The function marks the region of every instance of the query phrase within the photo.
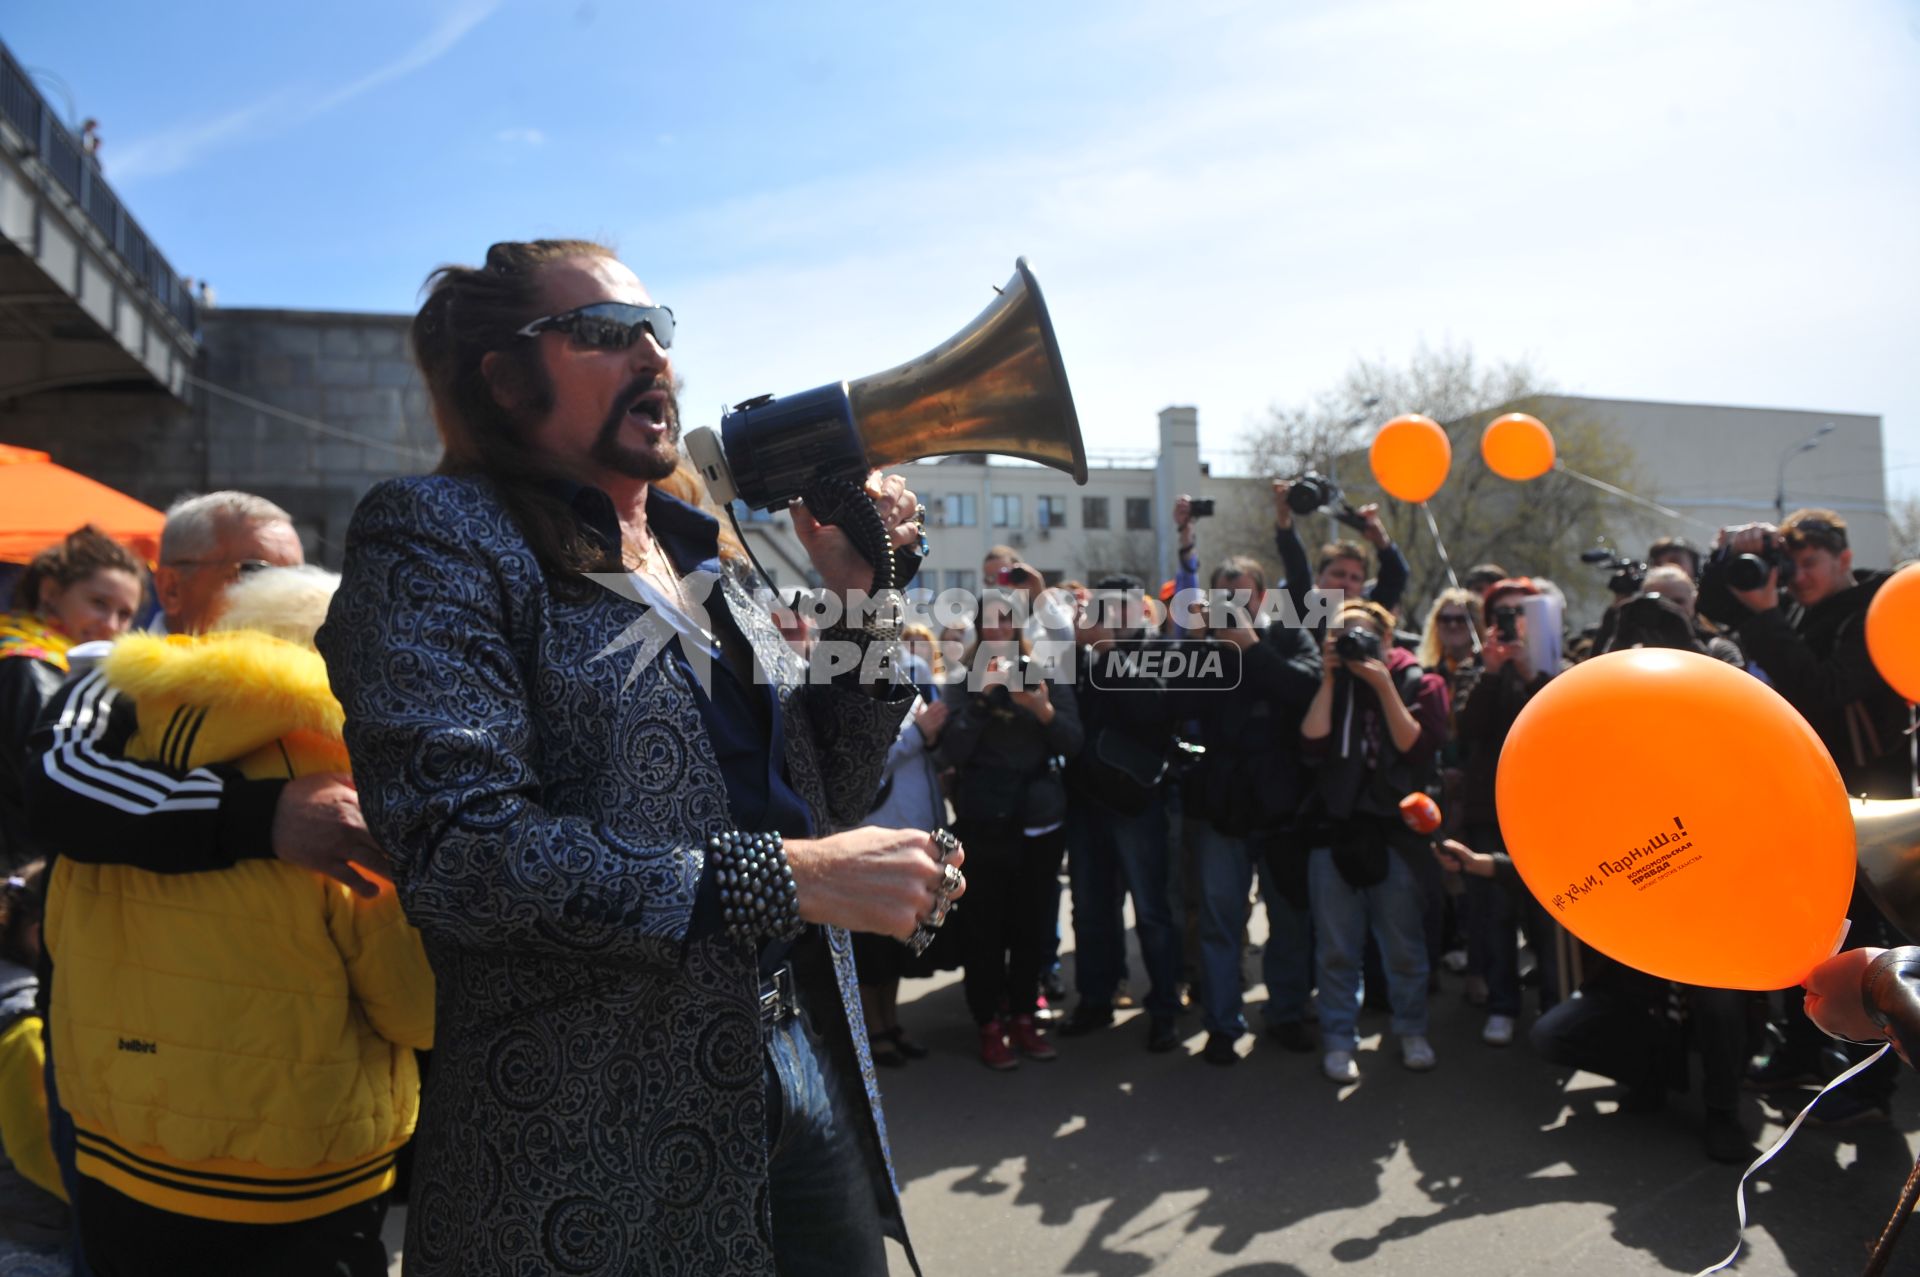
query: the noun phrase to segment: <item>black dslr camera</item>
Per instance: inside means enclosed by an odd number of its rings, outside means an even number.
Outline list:
[[[1381,653],[1381,643],[1378,635],[1369,627],[1362,625],[1353,625],[1335,636],[1335,652],[1342,659],[1356,662],[1379,658]]]
[[[1610,592],[1623,598],[1629,598],[1641,593],[1648,567],[1645,562],[1629,559],[1618,555],[1608,548],[1602,546],[1583,551],[1580,557],[1582,562],[1599,565],[1612,573],[1606,584]]]
[[[1750,611],[1732,597],[1731,591],[1749,591],[1764,587],[1770,572],[1777,572],[1777,585],[1785,588],[1794,578],[1797,566],[1777,534],[1769,534],[1761,554],[1734,554],[1730,545],[1722,545],[1713,550],[1701,572],[1696,610],[1722,626],[1736,626],[1750,615]]]
[[[1366,523],[1346,500],[1338,484],[1330,478],[1314,472],[1309,472],[1290,482],[1287,497],[1288,506],[1297,515],[1311,514],[1331,504],[1333,517],[1346,526],[1363,531]]]

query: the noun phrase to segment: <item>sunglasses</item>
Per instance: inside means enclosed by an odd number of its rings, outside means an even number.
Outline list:
[[[1517,607],[1503,607],[1495,609],[1493,613],[1494,618],[1498,620],[1510,620],[1524,616],[1524,610]]]
[[[258,559],[239,560],[171,560],[165,565],[175,567],[226,567],[236,569],[237,575],[246,576],[270,569],[276,565],[267,561]]]
[[[1444,625],[1465,625],[1469,623],[1469,619],[1466,615],[1452,614],[1443,614],[1437,617],[1438,623]]]
[[[663,350],[671,347],[675,331],[674,315],[669,308],[616,302],[600,302],[534,320],[515,333],[520,337],[534,337],[546,332],[564,332],[577,348],[612,351],[628,349],[640,341],[643,333],[650,332]]]

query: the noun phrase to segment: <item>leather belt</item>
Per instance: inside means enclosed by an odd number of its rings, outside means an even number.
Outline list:
[[[777,1025],[798,1015],[800,1010],[791,964],[783,964],[762,981],[759,1002],[762,1022],[770,1026]]]

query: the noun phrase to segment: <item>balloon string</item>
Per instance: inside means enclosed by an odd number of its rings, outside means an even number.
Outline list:
[[[1714,525],[1674,509],[1649,500],[1627,490],[1572,469],[1561,462],[1556,461],[1554,468],[1563,474],[1615,496],[1641,505],[1669,517],[1681,520],[1707,530],[1716,530]]]
[[[1697,1273],[1694,1277],[1703,1277],[1727,1269],[1739,1255],[1743,1240],[1742,1234],[1748,1222],[1744,1191],[1747,1180],[1784,1148],[1823,1097],[1882,1059],[1892,1045],[1888,1041],[1870,1056],[1853,1065],[1828,1083],[1802,1110],[1776,1141],[1749,1165],[1736,1186],[1736,1200],[1738,1231],[1733,1249],[1723,1260]]]
[[[1456,575],[1446,548],[1440,534],[1436,519],[1428,503],[1422,501],[1419,507],[1424,514],[1450,583],[1453,588],[1460,588],[1460,582]]]

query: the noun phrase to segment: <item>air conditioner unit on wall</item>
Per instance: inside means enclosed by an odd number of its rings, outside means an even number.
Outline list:
[[[1013,531],[1008,534],[1007,543],[1011,546],[1017,548],[1025,547],[1025,536],[1023,532],[1019,531]]]

